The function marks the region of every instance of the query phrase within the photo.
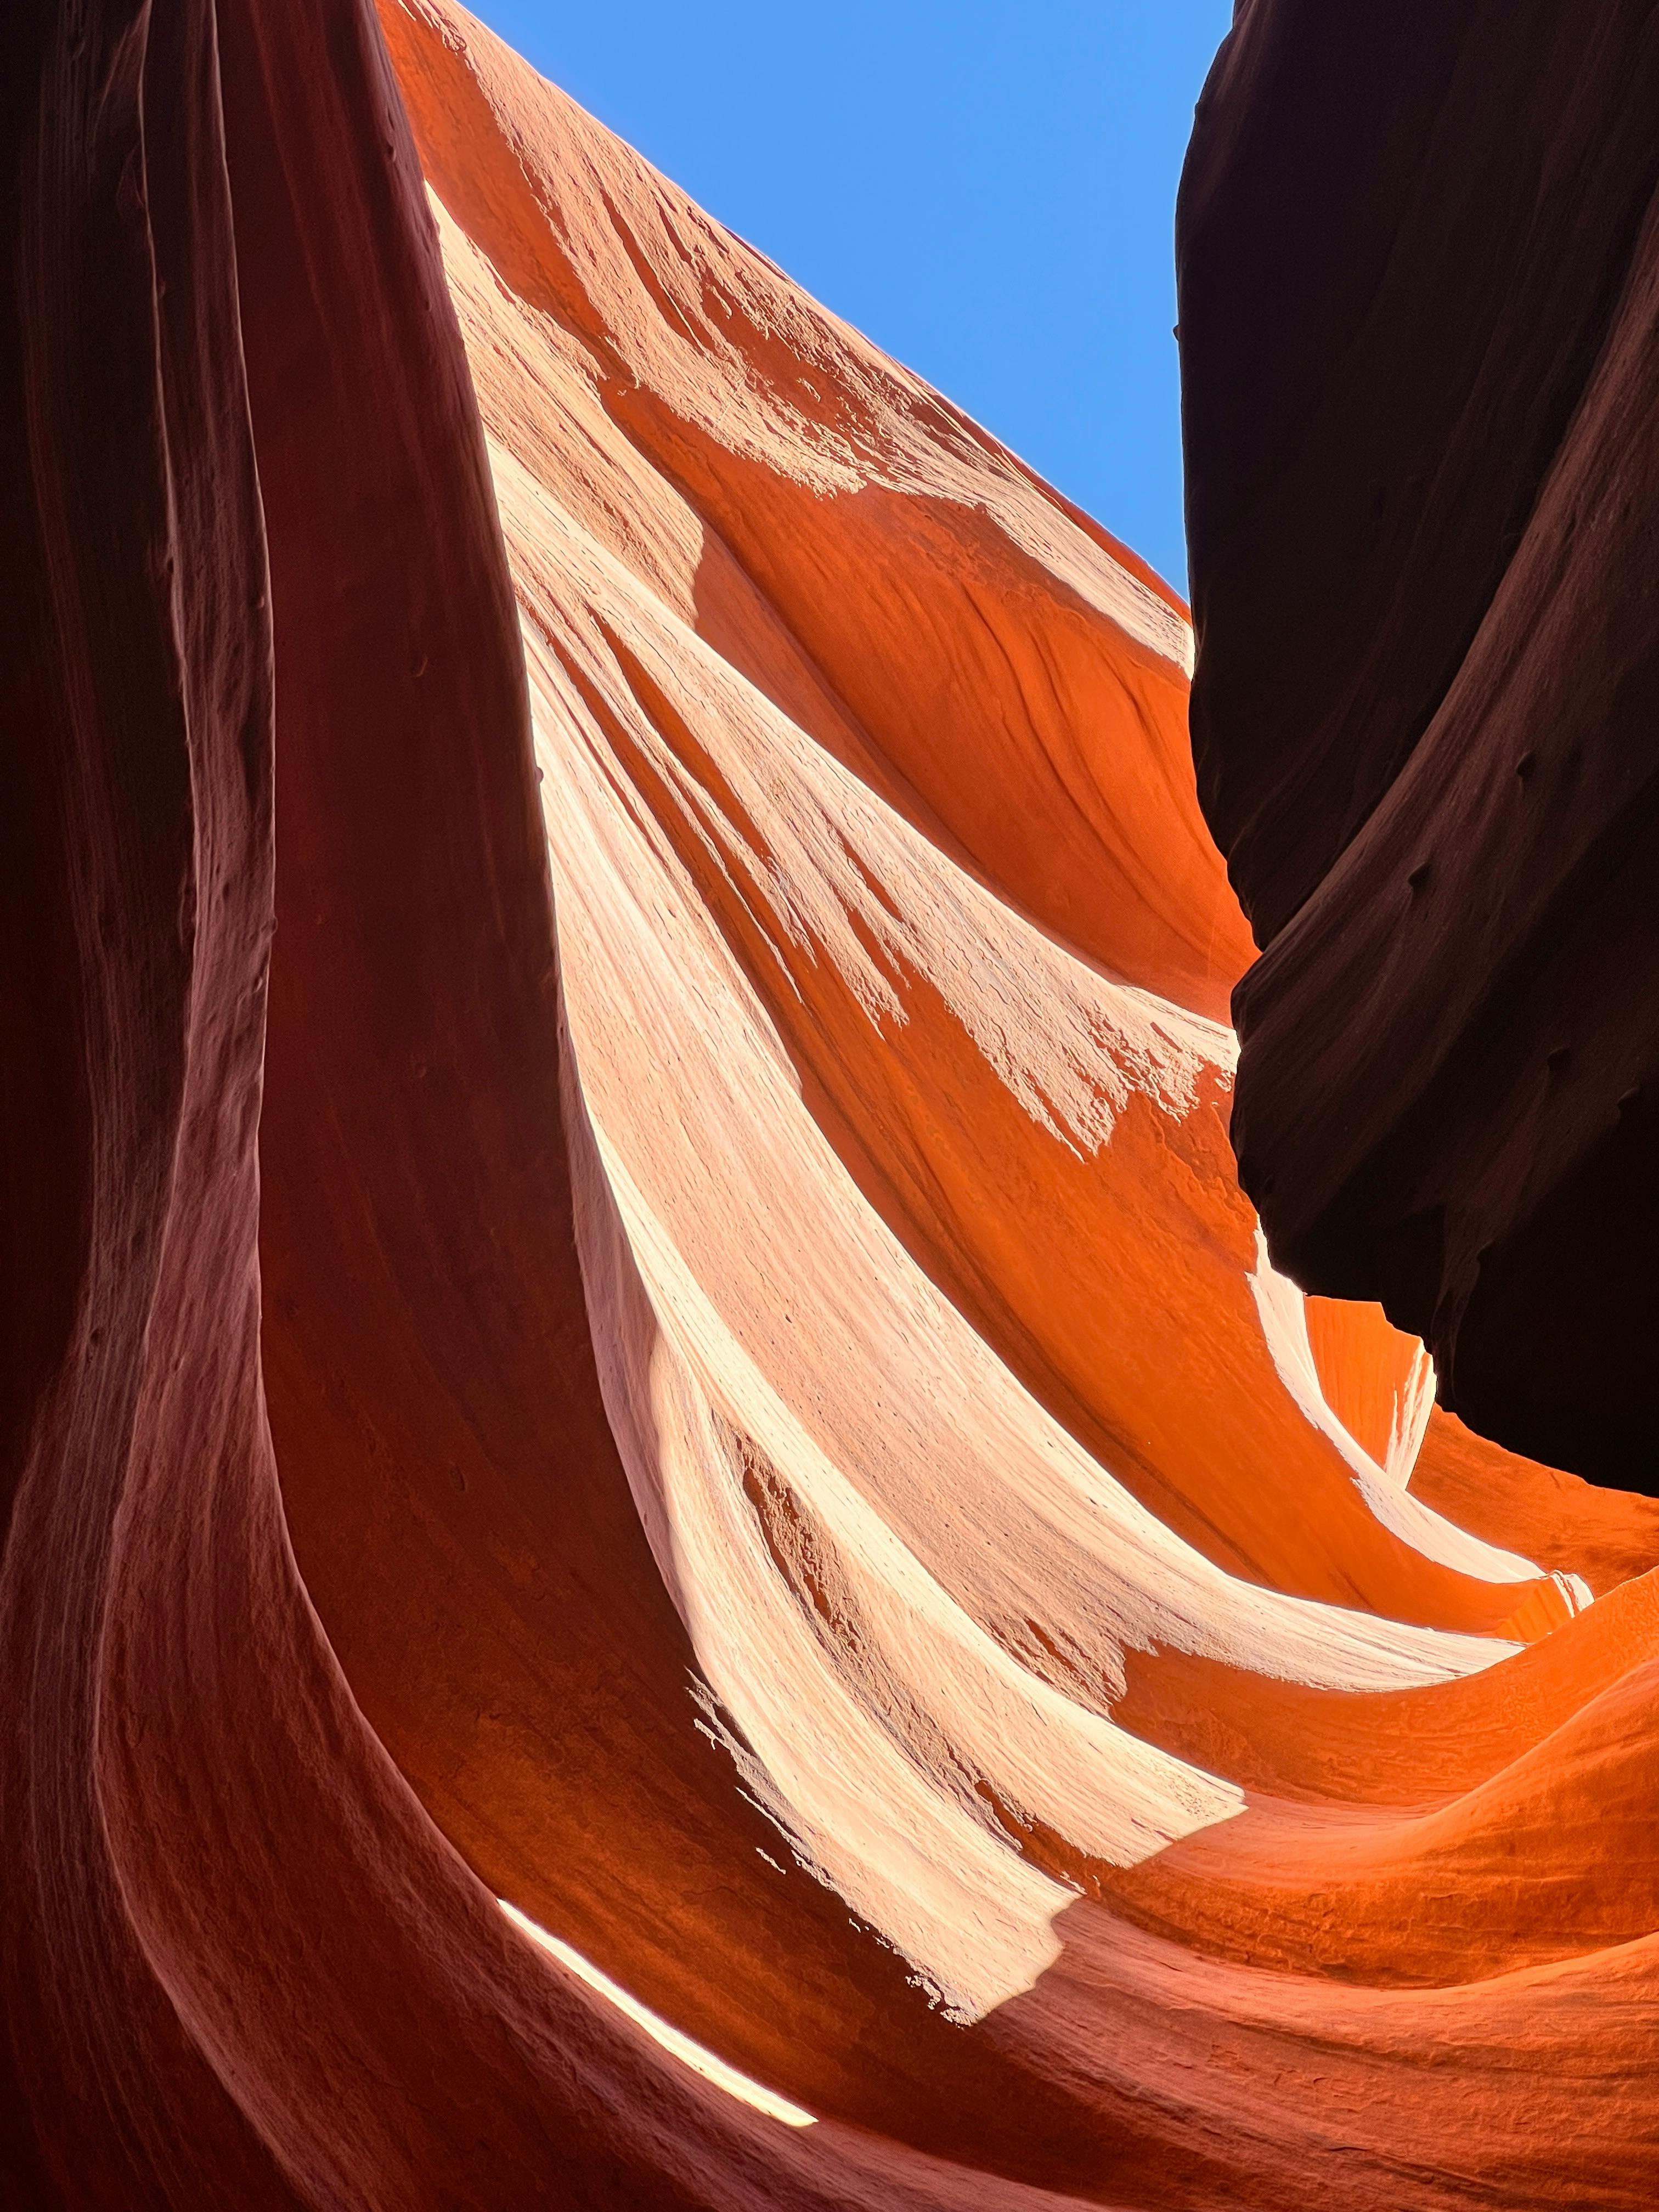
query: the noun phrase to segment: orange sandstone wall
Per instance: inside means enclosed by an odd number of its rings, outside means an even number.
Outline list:
[[[1464,2208],[1645,2205],[1655,2140],[1651,1685],[1659,1654],[1659,1508],[1510,1456],[1436,1409],[1429,1362],[1376,1310],[1309,1300],[1271,1266],[1226,1142],[1236,1054],[1224,1012],[1251,945],[1199,812],[1186,741],[1186,612],[1133,558],[447,4],[156,2],[8,19],[0,115],[15,154],[0,345],[9,604],[0,672],[39,740],[12,747],[0,959],[21,1048],[5,1065],[4,1565],[0,2169],[21,2204],[71,2207],[976,2206]],[[747,2081],[665,2050],[637,2004]]]

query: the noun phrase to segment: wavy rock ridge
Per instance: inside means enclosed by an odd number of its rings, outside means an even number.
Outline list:
[[[1251,949],[1192,788],[1185,612],[1145,568],[448,5],[112,0],[72,21],[43,3],[3,27],[9,260],[1,327],[9,710],[41,741],[10,747],[3,969],[23,1049],[5,1067],[7,1540],[0,1591],[6,2043],[0,2142],[20,2202],[64,2206],[1340,2206],[1644,2205],[1656,2133],[1652,1698],[1659,1508],[1510,1456],[1437,1410],[1425,1357],[1372,1310],[1309,1301],[1270,1265],[1229,1151],[1230,992]]]

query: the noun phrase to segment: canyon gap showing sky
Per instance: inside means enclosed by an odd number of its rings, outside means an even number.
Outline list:
[[[707,0],[694,7],[648,0],[627,11],[545,0],[483,0],[483,19],[536,66],[837,313],[939,387],[1183,590],[1185,575],[1172,243],[1175,194],[1197,95],[1232,13],[1224,0],[848,0],[831,15],[743,0]]]

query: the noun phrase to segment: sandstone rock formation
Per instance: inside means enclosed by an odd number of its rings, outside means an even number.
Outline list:
[[[8,249],[0,323],[7,802],[3,1489],[0,2172],[20,2204],[82,2208],[953,2207],[1637,2207],[1650,2197],[1659,2024],[1651,1695],[1659,1655],[1659,1507],[1513,1457],[1436,1408],[1426,1357],[1376,1310],[1308,1299],[1270,1265],[1230,1154],[1228,994],[1251,950],[1192,787],[1183,609],[1134,558],[441,0],[110,0],[79,15],[31,0],[0,25]]]
[[[1192,722],[1202,802],[1264,952],[1234,1001],[1243,1053],[1233,1128],[1243,1175],[1280,1264],[1312,1289],[1382,1302],[1434,1352],[1443,1402],[1513,1448],[1637,1490],[1659,1490],[1651,1434],[1659,1074],[1654,786],[1659,759],[1659,607],[1651,587],[1659,453],[1659,23],[1645,0],[1329,7],[1319,0],[1251,0],[1205,88],[1183,184],[1178,242],[1192,571],[1200,654]]]

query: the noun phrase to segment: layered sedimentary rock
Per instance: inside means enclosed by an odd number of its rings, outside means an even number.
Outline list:
[[[1659,963],[1654,909],[1659,614],[1651,585],[1659,445],[1658,22],[1644,3],[1329,7],[1308,0],[1253,0],[1222,52],[1201,100],[1182,189],[1178,240],[1192,572],[1200,653],[1192,717],[1201,799],[1263,951],[1234,1000],[1243,1052],[1233,1126],[1243,1177],[1279,1263],[1310,1289],[1381,1301],[1434,1352],[1443,1402],[1508,1445],[1639,1491],[1659,1487],[1651,1443]]]
[[[1,31],[9,185],[3,319],[7,880],[5,1490],[0,2171],[24,2204],[125,2207],[908,2206],[1636,2207],[1650,2196],[1659,1996],[1651,1832],[1659,1508],[1513,1457],[1437,1408],[1428,1358],[1376,1310],[1309,1299],[1271,1265],[1226,1141],[1235,1051],[1224,1011],[1251,946],[1192,786],[1185,611],[1142,565],[449,6],[135,4],[21,10]]]

